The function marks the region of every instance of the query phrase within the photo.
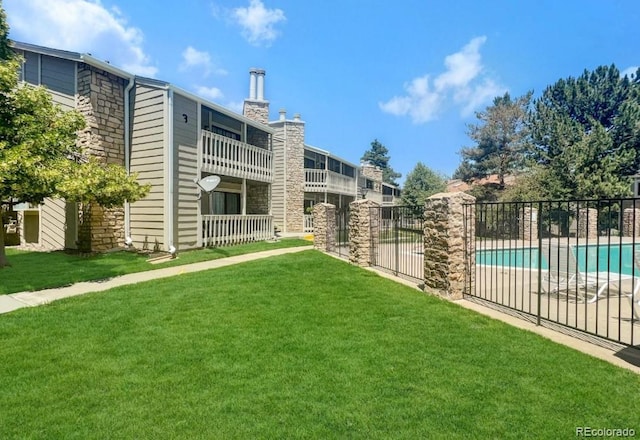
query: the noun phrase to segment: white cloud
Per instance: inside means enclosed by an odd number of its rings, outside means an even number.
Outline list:
[[[182,56],[183,60],[179,68],[180,71],[184,71],[196,68],[202,68],[204,77],[209,76],[212,72],[218,75],[225,75],[229,72],[221,68],[215,67],[210,54],[204,51],[200,51],[190,46],[183,51]]]
[[[448,87],[456,88],[457,87],[466,87],[468,83],[478,76],[482,69],[481,60],[481,56],[479,52],[480,46],[486,41],[486,37],[483,36],[472,39],[461,51],[445,57],[444,63],[448,70],[441,74],[435,81],[435,85],[438,90],[442,90]]]
[[[627,68],[620,72],[621,77],[627,76],[631,79],[635,75],[637,71],[640,66],[631,66]]]
[[[287,20],[284,13],[281,9],[266,9],[261,0],[250,0],[249,6],[245,8],[237,8],[233,9],[232,14],[233,19],[243,28],[242,33],[249,43],[257,46],[264,45],[269,45],[279,36],[279,32],[274,25]]]
[[[225,107],[239,114],[242,114],[244,103],[243,101],[233,101],[225,103]]]
[[[106,9],[99,0],[27,0],[5,0],[4,4],[11,30],[11,38],[29,43],[84,53],[90,52],[97,58],[108,60],[112,64],[132,73],[154,77],[158,70],[143,49],[144,36],[140,29],[130,26],[117,8]]]
[[[430,89],[429,76],[426,75],[422,77],[416,78],[404,86],[408,94],[405,96],[396,96],[385,103],[380,103],[380,108],[384,111],[388,113],[400,116],[409,115],[414,123],[425,123],[435,118],[442,98],[440,94]]]
[[[482,36],[473,39],[458,52],[445,57],[444,62],[446,70],[435,77],[431,84],[429,74],[414,79],[404,85],[406,94],[402,96],[395,96],[388,101],[379,103],[381,110],[394,115],[411,117],[412,121],[417,124],[425,123],[435,119],[446,104],[452,103],[460,107],[461,116],[467,116],[479,107],[506,91],[506,88],[498,84],[492,79],[482,75],[483,71],[483,66],[481,62],[480,47],[486,42],[486,37]]]
[[[196,94],[212,101],[217,101],[224,97],[223,92],[218,88],[214,87],[198,86],[196,89]]]

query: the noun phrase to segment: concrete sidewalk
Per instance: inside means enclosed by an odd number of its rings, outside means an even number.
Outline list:
[[[39,306],[56,300],[93,292],[104,291],[116,287],[189,273],[218,268],[249,261],[312,249],[311,245],[298,247],[278,249],[224,258],[162,269],[158,269],[124,275],[107,279],[77,283],[70,286],[36,291],[14,293],[0,296],[0,314],[7,313],[21,308]]]

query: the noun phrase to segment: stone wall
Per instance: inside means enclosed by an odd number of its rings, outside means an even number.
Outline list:
[[[534,241],[538,240],[538,209],[530,207],[524,207],[519,213],[520,217],[518,227],[519,225],[519,239],[527,241]]]
[[[349,261],[354,264],[361,266],[370,266],[375,263],[375,249],[379,244],[380,210],[370,208],[377,208],[381,205],[373,201],[364,199],[353,201],[350,205],[349,226],[348,224],[350,245],[349,252]]]
[[[96,69],[81,63],[78,72],[78,91],[76,107],[85,117],[87,124],[86,128],[78,134],[78,142],[85,152],[108,163],[124,165],[124,124],[125,120],[124,109],[124,98],[125,80],[109,73]]]
[[[382,193],[383,172],[380,168],[370,164],[365,163],[361,165],[361,175],[373,181],[373,191],[377,193]]]
[[[248,99],[244,101],[243,111],[243,115],[248,118],[266,125],[269,121],[269,101],[248,100]]]
[[[577,228],[577,238],[598,238],[598,213],[597,209],[593,208],[582,208],[578,209]]]
[[[640,209],[636,208],[625,208],[623,214],[622,235],[626,237],[640,236]]]
[[[454,193],[441,193],[431,196],[425,203],[424,242],[424,269],[425,285],[439,295],[451,299],[462,299],[468,279],[473,272],[467,264],[466,256],[471,253],[475,239],[473,206],[463,206],[476,202],[474,197],[461,192]],[[465,223],[464,212],[465,208],[470,211]],[[474,255],[470,255],[470,262]]]
[[[246,193],[247,197],[246,204],[246,215],[264,215],[269,214],[269,184],[254,182],[247,182],[247,188]]]
[[[332,252],[335,248],[336,220],[336,209],[334,205],[326,203],[321,203],[314,205],[313,211],[314,231],[314,248],[324,252]]]
[[[304,224],[304,187],[305,183],[304,162],[304,152],[305,124],[301,121],[287,121],[284,125],[286,143],[284,147],[285,148],[286,166],[285,185],[286,197],[285,201],[286,219],[286,232],[302,232]]]
[[[76,99],[76,108],[85,116],[87,127],[79,133],[78,141],[86,156],[93,156],[104,162],[124,166],[124,138],[125,134],[124,93],[127,81],[114,75],[81,63],[78,69],[78,93]],[[85,250],[96,251],[104,251],[124,245],[124,208],[103,209],[94,205],[89,212],[84,213],[84,218],[81,222],[83,233],[79,232],[80,247]],[[82,216],[82,209],[87,209],[86,205],[80,210]]]

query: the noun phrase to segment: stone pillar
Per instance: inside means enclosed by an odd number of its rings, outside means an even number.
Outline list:
[[[626,208],[623,212],[623,216],[622,235],[626,237],[640,236],[640,209],[636,208]]]
[[[97,158],[100,162],[124,166],[125,134],[124,122],[125,118],[124,99],[126,80],[115,75],[85,64],[78,64],[78,90],[76,96],[76,108],[85,118],[87,126],[78,133],[78,144],[86,155]],[[104,209],[95,204],[92,206],[86,205],[79,210],[79,249],[83,252],[95,251],[100,252],[124,246],[124,206]]]
[[[371,200],[361,199],[350,203],[349,230],[349,238],[350,242],[349,257],[350,262],[359,266],[370,266],[375,263],[375,251],[379,242],[379,222],[380,215],[379,204]]]
[[[598,213],[597,209],[593,208],[578,208],[577,229],[577,238],[597,238],[598,234]]]
[[[314,228],[314,248],[324,252],[332,252],[335,248],[336,218],[336,208],[334,205],[326,203],[320,203],[315,205],[314,205],[312,214],[313,216]]]
[[[441,193],[431,196],[425,203],[424,244],[424,268],[425,286],[440,296],[454,300],[462,299],[465,289],[474,273],[473,264],[473,248],[475,236],[475,197],[461,192]]]
[[[522,209],[520,213],[521,216],[519,220],[519,239],[527,241],[538,241],[538,209],[527,206]]]

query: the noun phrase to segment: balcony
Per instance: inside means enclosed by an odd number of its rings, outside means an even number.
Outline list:
[[[341,174],[326,170],[309,169],[305,169],[305,192],[324,192],[337,194],[352,195],[356,195],[356,179]]]
[[[204,215],[202,218],[202,230],[203,246],[207,247],[214,246],[223,246],[239,244],[256,241],[262,241],[274,238],[273,218],[269,215]]]
[[[273,182],[273,156],[271,151],[204,130],[202,130],[202,171],[214,174],[234,177],[269,183]]]

